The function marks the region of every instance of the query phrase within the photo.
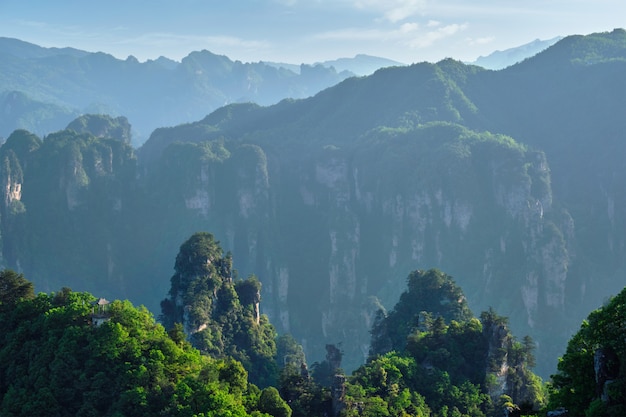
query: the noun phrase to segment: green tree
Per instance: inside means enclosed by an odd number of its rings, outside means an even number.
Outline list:
[[[367,363],[354,372],[347,389],[348,405],[346,413],[356,415],[361,405],[377,397],[375,404],[381,414],[401,415],[400,410],[416,409],[416,415],[432,413],[437,416],[486,416],[502,410],[493,407],[502,391],[495,389],[495,382],[501,369],[507,367],[505,394],[518,403],[524,403],[529,413],[537,412],[545,403],[540,379],[531,372],[533,342],[529,337],[518,343],[507,327],[507,318],[499,316],[492,308],[482,313],[479,319],[472,316],[464,301],[463,293],[448,276],[437,270],[416,271],[408,277],[409,290],[405,291],[392,311],[385,317],[379,316],[372,328],[372,353],[377,353],[376,344],[395,348],[390,352],[371,356]]]
[[[281,396],[289,405],[292,409],[293,417],[323,416],[332,414],[331,405],[330,391],[322,387],[311,378],[305,365],[297,366],[288,362],[281,371],[279,382],[279,391]]]
[[[411,272],[407,278],[408,289],[403,293],[394,308],[386,317],[377,319],[371,331],[372,337],[370,356],[381,354],[392,350],[401,351],[405,348],[407,338],[412,331],[430,323],[430,317],[441,317],[444,323],[453,320],[462,321],[471,318],[472,314],[461,288],[457,286],[452,277],[436,269],[424,271],[420,270]],[[436,323],[441,327],[441,322]]]
[[[177,323],[181,323],[192,345],[205,353],[217,358],[232,357],[243,364],[251,381],[261,387],[274,385],[278,382],[279,366],[277,362],[276,331],[265,315],[261,315],[259,310],[261,282],[253,274],[245,280],[232,279],[236,276],[230,254],[223,255],[223,250],[212,234],[205,232],[199,232],[194,234],[183,243],[176,258],[169,296],[161,302],[162,313],[160,319],[169,330],[174,329]]]
[[[274,417],[291,417],[292,411],[288,404],[280,397],[278,390],[274,387],[268,387],[263,389],[259,398],[258,407],[259,411],[266,413]]]
[[[555,408],[562,406],[568,409],[572,415],[600,416],[605,415],[626,415],[626,339],[625,335],[626,323],[626,288],[602,307],[590,313],[588,317],[581,325],[580,329],[569,341],[564,356],[559,360],[557,373],[552,376],[552,390],[549,406]]]
[[[368,415],[421,416],[429,416],[431,412],[424,397],[415,389],[415,375],[420,370],[414,359],[396,354],[392,352],[374,359],[355,371],[347,384],[345,400],[346,405],[343,415],[347,416]]]
[[[0,415],[56,417],[83,416],[197,416],[248,416],[245,404],[250,403],[249,396],[254,396],[254,390],[250,391],[246,372],[240,363],[232,359],[215,359],[202,355],[188,343],[173,340],[161,325],[157,323],[147,309],[134,307],[129,301],[113,301],[108,309],[109,320],[97,326],[93,325],[91,320],[93,295],[64,289],[55,294],[40,294],[35,297],[19,297],[10,310],[0,310],[0,321],[3,330],[0,336]],[[19,276],[20,287],[29,287]],[[19,275],[3,274],[14,278]]]
[[[302,346],[289,334],[279,335],[276,341],[277,350],[276,357],[276,361],[280,366],[285,367],[290,364],[299,370],[302,366],[306,367],[306,357]]]
[[[0,311],[7,311],[15,307],[18,302],[22,300],[29,300],[34,298],[34,287],[32,283],[25,279],[23,275],[11,270],[6,269],[0,272]]]

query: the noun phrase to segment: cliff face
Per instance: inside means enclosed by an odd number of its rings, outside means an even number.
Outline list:
[[[275,103],[287,97],[295,98],[308,97],[353,75],[347,71],[337,72],[333,67],[303,65],[297,70],[278,68],[266,63],[244,63],[214,54],[206,50],[193,52],[178,62],[163,58],[140,63],[133,56],[123,61],[103,53],[40,47],[4,37],[0,42],[0,59],[3,63],[3,76],[0,80],[0,137],[6,137],[15,129],[28,129],[42,135],[60,129],[74,118],[85,113],[102,113],[127,116],[133,124],[136,144],[142,144],[154,129],[188,122],[202,118],[209,112],[229,103],[255,102],[266,105]],[[33,56],[32,50],[40,51]]]
[[[40,290],[50,291],[66,286],[97,290],[108,297],[117,291],[110,292],[106,287],[118,288],[126,286],[123,254],[125,250],[123,216],[129,208],[129,194],[135,174],[135,161],[129,146],[112,139],[98,139],[86,134],[80,135],[72,131],[63,131],[48,136],[44,142],[26,131],[15,131],[0,150],[3,160],[2,179],[2,235],[7,238],[3,253],[6,266],[32,274]]]
[[[275,255],[283,258],[281,270],[265,270],[263,278],[272,282],[264,299],[273,298],[280,307],[287,301],[288,310],[266,306],[272,320],[304,341],[304,345],[316,352],[326,342],[343,343],[348,368],[365,359],[369,345],[371,320],[374,313],[371,296],[378,298],[388,307],[396,301],[404,288],[405,272],[427,265],[451,272],[468,294],[472,306],[484,310],[490,305],[505,311],[515,311],[511,324],[529,333],[546,330],[554,323],[539,318],[546,310],[558,315],[565,311],[565,283],[569,261],[566,235],[555,222],[566,223],[567,213],[553,213],[548,165],[542,153],[528,150],[503,137],[482,136],[448,126],[432,126],[409,133],[377,136],[381,144],[363,145],[356,150],[324,149],[306,159],[280,166],[281,178],[270,178],[270,184],[289,182],[287,187],[271,186],[280,204],[273,209],[280,229],[290,231],[279,238],[300,249],[265,253],[272,264]],[[382,144],[394,140],[393,151]]]
[[[304,152],[263,143],[247,144],[224,140],[170,144],[159,159],[138,178],[132,150],[121,141],[65,131],[50,136],[26,153],[14,145],[3,148],[6,167],[3,174],[5,211],[18,202],[23,205],[22,222],[11,223],[16,214],[3,218],[4,236],[21,245],[5,249],[6,265],[21,268],[40,286],[50,289],[66,285],[139,301],[154,309],[168,289],[167,277],[177,245],[196,230],[210,230],[233,255],[234,265],[242,277],[254,272],[263,284],[264,311],[280,332],[291,332],[303,345],[313,361],[329,343],[342,345],[345,368],[349,370],[364,362],[369,350],[371,324],[381,304],[390,307],[402,293],[407,272],[427,266],[447,271],[457,278],[474,309],[495,308],[510,316],[513,327],[558,347],[559,338],[550,338],[549,331],[566,309],[566,286],[573,227],[566,211],[553,210],[549,168],[544,153],[529,150],[506,136],[480,134],[445,122],[408,130],[373,131],[357,146],[308,146]],[[548,311],[555,321],[539,318]]]
[[[164,204],[154,206],[154,217],[176,219],[176,225],[160,222],[154,226],[154,238],[210,229],[232,255],[241,275],[256,273],[263,283],[264,311],[281,332],[292,332],[313,359],[329,343],[340,344],[345,354],[344,365],[348,370],[362,363],[368,354],[372,321],[380,302],[389,308],[402,293],[407,271],[428,266],[451,272],[465,290],[472,306],[480,310],[492,306],[504,312],[515,312],[511,320],[515,327],[532,334],[547,333],[553,322],[538,319],[546,310],[557,316],[565,311],[565,283],[569,263],[567,213],[553,211],[549,168],[544,153],[528,150],[508,137],[476,133],[455,125],[435,124],[409,131],[394,130],[370,133],[358,147],[310,146],[303,153],[264,144],[247,145],[225,142],[206,142],[169,145],[147,193]],[[171,261],[158,268],[171,268]]]
[[[230,252],[241,277],[255,272],[263,285],[263,309],[280,331],[290,331],[303,344],[311,361],[323,358],[326,344],[341,344],[346,371],[361,363],[368,351],[371,325],[380,306],[391,307],[402,291],[408,270],[439,268],[456,278],[474,312],[492,307],[509,318],[514,334],[530,334],[538,343],[538,373],[550,375],[565,343],[585,314],[623,284],[626,215],[624,155],[624,54],[602,60],[573,59],[580,40],[570,39],[537,57],[497,73],[450,61],[379,71],[370,77],[350,79],[311,98],[264,107],[252,105],[229,105],[192,124],[157,130],[136,155],[127,142],[128,127],[121,119],[118,139],[98,138],[96,134],[61,131],[41,139],[17,130],[0,149],[3,265],[23,271],[43,291],[53,291],[65,285],[109,298],[127,297],[158,312],[158,302],[167,292],[173,257],[180,243],[196,231],[209,231]],[[626,44],[626,31],[600,36],[600,45]],[[94,128],[85,118],[79,127]]]

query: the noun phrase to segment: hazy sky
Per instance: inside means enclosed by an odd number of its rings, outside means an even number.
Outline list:
[[[607,31],[626,26],[626,0],[283,0],[0,0],[0,36],[16,38],[44,46],[69,46],[90,51],[104,51],[124,60],[130,54],[142,61],[163,55],[178,61],[192,51],[206,49],[244,62],[265,60],[300,64],[353,56],[360,53],[384,57],[407,63],[438,60],[448,57],[473,62],[478,56],[521,45],[537,39],[547,40],[557,36]]]

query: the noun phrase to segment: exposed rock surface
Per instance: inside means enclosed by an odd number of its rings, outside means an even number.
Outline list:
[[[551,373],[566,341],[586,312],[622,285],[626,252],[626,181],[624,128],[625,31],[566,39],[532,59],[496,73],[450,61],[377,71],[372,77],[350,79],[307,100],[281,102],[275,106],[233,105],[222,108],[196,123],[157,130],[137,154],[124,140],[68,131],[53,133],[42,140],[22,131],[14,132],[0,149],[3,265],[23,271],[44,292],[67,286],[113,298],[127,297],[158,312],[157,302],[167,293],[173,258],[181,242],[196,231],[210,231],[233,256],[234,264],[242,276],[255,272],[263,284],[263,309],[280,331],[291,331],[304,346],[309,360],[321,359],[325,344],[342,344],[345,370],[351,370],[367,356],[371,325],[380,306],[391,307],[404,289],[407,272],[418,269],[439,268],[456,278],[474,312],[492,307],[509,318],[514,334],[530,334],[538,343],[538,366],[542,376]],[[184,69],[198,69],[203,59],[219,59],[201,53],[185,63]],[[601,44],[605,58],[593,54]]]

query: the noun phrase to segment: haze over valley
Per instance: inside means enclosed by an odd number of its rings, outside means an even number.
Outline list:
[[[127,58],[70,46],[45,46],[12,37],[0,38],[0,325],[0,414],[44,415],[208,415],[229,410],[230,415],[415,415],[448,416],[544,415],[563,406],[576,415],[617,415],[626,410],[623,336],[626,244],[626,29],[610,29],[584,34],[553,33],[469,58],[406,61],[392,45],[390,55],[360,53],[293,64],[276,55],[249,61],[201,48],[177,57]],[[428,24],[408,25],[423,12],[454,16],[428,2],[395,2],[384,18],[424,37]],[[28,376],[26,363],[39,364],[39,379]],[[301,2],[280,5],[299,15]],[[445,23],[430,23],[432,33]]]

